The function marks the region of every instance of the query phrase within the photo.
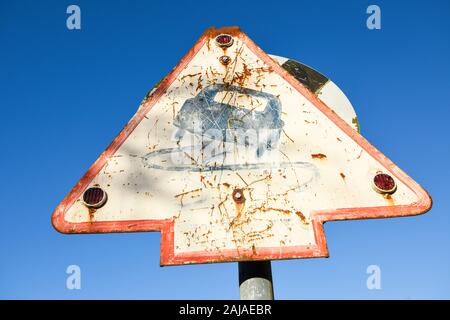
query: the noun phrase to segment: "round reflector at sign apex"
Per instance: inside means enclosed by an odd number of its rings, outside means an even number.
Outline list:
[[[87,206],[93,208],[99,208],[105,204],[107,198],[107,194],[106,193],[102,188],[98,187],[91,187],[86,190],[83,194],[83,203]]]
[[[396,190],[397,186],[395,181],[392,176],[389,175],[385,173],[378,173],[374,176],[373,181],[373,186],[376,191],[380,193],[394,193]]]
[[[233,37],[227,34],[219,34],[215,39],[216,44],[221,47],[228,47],[232,45],[233,43]]]

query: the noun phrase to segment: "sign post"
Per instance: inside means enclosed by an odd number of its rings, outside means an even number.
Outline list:
[[[271,263],[270,261],[252,261],[248,262],[239,262],[239,277],[240,299],[243,300],[273,300],[274,296],[272,276]]]
[[[239,261],[241,298],[273,298],[270,267],[270,260],[321,257],[329,257],[323,225],[327,221],[397,217],[421,214],[431,209],[432,200],[423,188],[359,134],[357,118],[352,108],[339,108],[349,103],[332,82],[308,67],[287,59],[268,55],[237,27],[208,29],[168,75],[146,95],[134,116],[54,211],[52,221],[55,228],[64,233],[138,232],[157,231],[161,233],[161,266]]]

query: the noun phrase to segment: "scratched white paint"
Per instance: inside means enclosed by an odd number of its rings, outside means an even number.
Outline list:
[[[289,246],[316,244],[310,218],[311,211],[315,210],[356,207],[388,206],[386,200],[372,189],[371,180],[377,171],[384,171],[383,167],[336,126],[312,104],[258,58],[237,38],[227,52],[233,62],[225,68],[218,60],[224,53],[212,40],[202,48],[156,104],[92,182],[91,186],[97,184],[107,191],[108,202],[94,213],[94,221],[109,221],[175,218],[174,254],[185,252]],[[178,144],[174,136],[177,130],[173,122],[186,100],[195,97],[203,88],[216,83],[237,83],[236,78],[244,74],[244,64],[250,73],[243,83],[245,87],[277,96],[282,106],[281,118],[284,124],[277,149],[257,157],[254,149],[228,143],[226,148],[230,150],[226,158],[215,157],[216,165],[240,165],[241,169],[232,171],[194,172],[195,167],[211,165],[211,158],[196,152],[193,160],[189,148],[199,149],[201,138],[188,132]],[[89,222],[88,210],[79,199],[67,212],[65,219],[71,222]],[[391,201],[397,205],[413,203],[417,198],[404,184],[397,180],[398,188]],[[246,201],[242,205],[236,204],[232,197],[232,191],[242,187]],[[314,159],[312,154],[324,154],[324,159]],[[172,152],[164,154],[157,152],[171,147]],[[245,162],[258,165],[245,167]],[[326,89],[322,97],[327,100]],[[252,99],[244,97],[250,105]],[[183,168],[176,171],[168,169]]]

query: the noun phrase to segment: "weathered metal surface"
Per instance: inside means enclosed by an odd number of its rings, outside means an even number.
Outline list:
[[[275,59],[268,56],[237,28],[211,29],[205,33],[171,73],[144,99],[137,112],[117,137],[55,210],[52,221],[56,229],[65,233],[161,231],[161,265],[235,261],[284,259],[328,256],[323,226],[325,221],[414,215],[426,212],[431,206],[431,200],[426,191],[371,145],[349,124],[353,108],[339,113],[326,105],[318,92],[326,86],[319,76],[313,93],[286,71]],[[107,193],[106,202],[99,208],[85,206],[83,192],[90,187],[99,187]],[[395,179],[396,189],[391,195],[378,192],[373,188],[374,176],[384,172]],[[234,39],[229,46],[217,44],[216,37],[220,34],[230,35]]]

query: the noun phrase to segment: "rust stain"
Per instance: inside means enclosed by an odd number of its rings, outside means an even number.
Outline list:
[[[226,211],[225,203],[228,199],[228,195],[226,195],[225,199],[218,204],[218,207],[219,211],[221,214],[222,215],[221,207],[223,206]]]
[[[202,188],[197,188],[199,189],[196,189],[188,191],[178,194],[174,196],[176,198],[184,196],[191,193],[197,192],[202,190]]]
[[[204,36],[211,38],[215,38],[217,36],[221,34],[227,34],[233,36],[239,36],[240,32],[240,28],[237,26],[231,26],[227,27],[223,27],[219,28],[212,27],[206,30]]]
[[[324,154],[320,153],[315,153],[317,154],[311,154],[311,157],[314,159],[325,159],[328,157]]]
[[[356,159],[360,159],[362,155],[363,150],[362,148],[359,154]]]
[[[287,179],[287,177],[285,173],[280,169],[278,169],[278,171],[279,175],[285,179]]]
[[[214,71],[214,68],[213,70],[212,65],[209,69],[209,70],[211,74],[211,78],[217,77],[221,74],[220,73],[219,71]]]
[[[206,178],[202,175],[200,175],[200,182],[205,186],[203,187],[207,188],[207,186],[205,182]]]
[[[284,193],[280,194],[280,196],[284,196],[284,197],[288,196],[289,192],[294,191],[298,188],[296,187],[292,187],[294,188],[291,188],[285,191]]]
[[[184,79],[189,77],[189,78],[197,76],[201,75],[200,76],[203,74],[200,72],[199,73],[191,74],[184,75],[184,76],[180,78],[180,81],[184,80]]]
[[[392,194],[386,194],[382,195],[386,201],[387,205],[392,206],[396,205],[395,204],[394,200],[391,195]]]
[[[192,164],[198,166],[198,162],[190,155],[186,152],[183,153],[183,154],[188,157],[191,161]]]
[[[92,222],[90,223],[94,222],[95,218],[95,214],[97,210],[94,208],[90,207],[88,208],[89,216],[89,222]]]
[[[283,214],[290,215],[291,213],[291,211],[287,209],[283,209],[270,207],[265,207],[264,205],[255,209],[262,212],[273,211],[279,212]]]
[[[205,176],[201,175],[200,178],[200,182],[205,186],[203,187],[208,188],[208,186],[212,188],[214,186],[212,182],[208,180]]]
[[[345,181],[346,176],[345,175],[345,174],[341,172],[340,174],[341,178]]]
[[[202,80],[202,76],[201,74],[198,78],[197,87],[196,86],[196,91],[199,91],[203,89]]]
[[[247,187],[259,182],[264,181],[270,181],[272,179],[272,175],[270,173],[268,174],[263,178],[253,181],[249,184],[247,184]]]
[[[246,242],[247,241],[263,240],[265,238],[273,237],[274,236],[273,233],[269,233],[273,226],[273,224],[274,223],[270,222],[269,223],[264,229],[250,232],[245,235]]]
[[[306,218],[302,212],[300,211],[296,211],[295,214],[299,217],[302,222],[302,223],[307,224],[309,224],[306,219]]]
[[[226,186],[224,187],[228,188],[230,187],[230,184],[226,182],[222,184],[224,185],[222,186]]]
[[[273,71],[272,67],[268,66],[269,67],[263,67],[253,68],[252,71],[258,73],[258,77],[262,77],[262,74],[267,72],[269,73],[273,72]],[[278,85],[272,85],[271,86],[275,87]],[[279,97],[279,95],[276,96]]]
[[[244,87],[246,80],[251,76],[252,72],[244,62],[243,65],[243,71],[241,72],[236,72],[234,77],[233,82],[236,82],[239,86]]]
[[[237,225],[235,224],[241,220],[243,210],[245,206],[245,201],[243,202],[236,202],[235,200],[235,205],[237,214],[235,218],[230,222],[229,227],[232,228]]]

